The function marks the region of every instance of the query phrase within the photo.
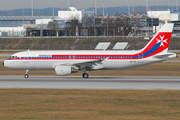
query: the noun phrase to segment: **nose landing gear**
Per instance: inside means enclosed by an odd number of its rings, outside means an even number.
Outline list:
[[[26,70],[26,72],[24,78],[28,79],[27,78],[30,76],[28,74],[29,70]]]

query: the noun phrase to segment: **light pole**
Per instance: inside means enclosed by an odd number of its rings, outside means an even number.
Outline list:
[[[133,7],[133,15],[134,13],[134,0],[132,1]]]
[[[68,1],[68,12],[69,10],[69,0]]]
[[[178,11],[178,0],[176,0],[176,11]]]
[[[32,17],[33,15],[33,8],[34,10],[33,6],[34,8],[34,4],[33,0],[32,1]]]
[[[24,24],[24,9],[22,9],[23,11],[23,26]]]
[[[53,1],[53,18],[54,16],[54,0]]]
[[[74,0],[76,3],[76,9],[78,9],[77,3],[78,5],[78,0]]]
[[[146,12],[148,12],[149,8],[148,6],[149,0],[146,0]]]
[[[97,0],[95,0],[95,15],[97,15]]]
[[[128,1],[128,15],[130,15],[130,0],[126,0]]]
[[[158,9],[159,1],[157,0],[156,12]],[[168,2],[168,8],[169,6],[169,0]]]
[[[14,36],[14,21],[13,24],[13,29],[12,36]]]
[[[103,3],[103,18],[104,16],[104,2],[106,1],[102,0],[101,0]]]
[[[95,11],[94,13],[94,37],[95,35],[95,26],[96,28],[95,24],[95,20],[96,16],[95,15]]]
[[[108,24],[109,20],[108,22],[109,17],[107,13],[107,34],[106,32],[107,36],[109,36],[108,32],[110,31],[108,30],[109,28]]]
[[[23,30],[24,28],[24,7],[23,9]],[[23,31],[23,35],[24,37],[24,33]],[[13,24],[13,26],[14,26],[14,25]],[[21,34],[22,34],[22,33],[21,32]]]

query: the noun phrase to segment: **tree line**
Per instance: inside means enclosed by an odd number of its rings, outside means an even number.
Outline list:
[[[110,36],[126,36],[131,33],[136,34],[137,34],[138,30],[138,28],[142,27],[140,23],[141,19],[133,16],[123,16],[119,14],[117,14],[114,16],[108,16],[110,15],[105,16],[99,15],[99,16],[84,14],[83,18],[82,16],[82,21],[79,20],[78,16],[74,16],[68,21],[66,23],[65,27],[66,35],[71,36]]]
[[[123,14],[116,13],[114,16],[106,15],[108,16],[98,15],[98,16],[93,14],[89,15],[87,13],[83,15],[82,19],[81,20],[79,16],[71,16],[69,20],[68,20],[64,23],[58,22],[58,20],[54,20],[54,19],[48,23],[47,27],[43,28],[43,27],[44,26],[33,29],[35,28],[27,28],[27,31],[26,35],[29,36],[128,36],[130,35],[135,36],[139,34],[141,28],[145,26],[146,19],[132,15],[128,16]],[[144,23],[144,24],[141,23],[145,22]]]

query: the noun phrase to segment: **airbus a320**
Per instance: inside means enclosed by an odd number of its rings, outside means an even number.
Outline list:
[[[31,51],[19,52],[14,54],[8,59],[3,62],[3,65],[8,68],[26,70],[25,76],[23,77],[27,78],[29,77],[28,72],[30,70],[55,70],[56,75],[60,76],[64,76],[81,71],[83,72],[82,78],[88,78],[89,76],[86,71],[103,70],[115,70],[132,68],[147,65],[154,63],[160,62],[173,58],[177,57],[177,54],[168,52],[168,49],[169,45],[174,24],[170,23],[169,24],[165,24],[158,32],[143,49],[139,50],[107,50],[103,51],[97,50],[69,50],[65,51],[63,50],[49,51],[51,50],[45,51]]]

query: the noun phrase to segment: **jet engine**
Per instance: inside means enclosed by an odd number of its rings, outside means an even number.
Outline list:
[[[62,76],[71,75],[69,74],[73,73],[80,71],[78,69],[71,66],[56,66],[55,69],[56,75],[58,76]]]

